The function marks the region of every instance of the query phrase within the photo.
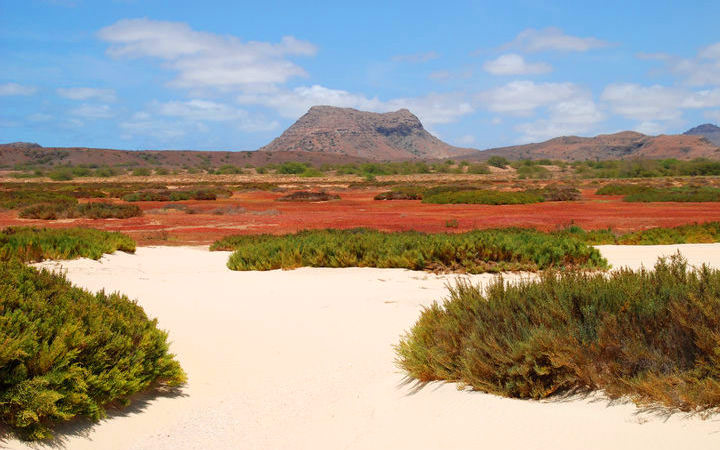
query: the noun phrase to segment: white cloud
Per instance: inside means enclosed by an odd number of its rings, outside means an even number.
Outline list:
[[[633,127],[633,130],[643,134],[650,135],[658,135],[663,133],[666,129],[665,125],[657,122],[647,121],[643,121]]]
[[[469,146],[475,143],[476,140],[474,136],[467,134],[469,135],[464,135],[459,138],[456,142],[458,145]]]
[[[578,98],[559,102],[548,107],[548,118],[518,125],[515,129],[523,133],[522,141],[529,142],[547,140],[555,137],[585,133],[591,130],[599,123],[605,119],[605,114],[600,111],[594,101],[588,98]]]
[[[251,115],[247,111],[223,104],[205,100],[194,99],[187,101],[174,101],[163,103],[154,102],[149,108],[159,115],[180,118],[193,122],[211,121],[214,122],[231,122],[240,130],[253,132],[256,131],[268,131],[276,128],[280,125],[275,121],[270,121],[259,115]],[[151,116],[146,111],[144,116],[135,116],[141,118],[141,120],[146,120]]]
[[[93,99],[105,102],[112,102],[116,100],[116,95],[114,89],[103,89],[83,87],[76,87],[72,88],[57,88],[56,93],[62,97],[74,100],[89,100]]]
[[[609,43],[593,37],[578,37],[565,34],[559,28],[551,27],[541,29],[530,28],[523,31],[511,42],[503,47],[506,48],[517,48],[524,52],[559,51],[571,51],[584,52],[593,49],[606,47],[610,45]]]
[[[577,98],[585,98],[590,95],[573,83],[537,83],[530,81],[515,81],[496,88],[478,94],[479,101],[486,105],[488,109],[495,112],[506,113],[521,116],[531,115],[537,108]]]
[[[103,119],[113,117],[114,113],[108,105],[103,105],[83,104],[78,107],[70,110],[70,113],[77,116],[92,119]]]
[[[601,99],[609,103],[614,112],[628,118],[639,120],[644,122],[676,120],[681,117],[683,109],[695,109],[708,108],[720,106],[720,88],[698,91],[690,91],[682,88],[668,87],[659,85],[645,86],[629,83],[609,84],[603,91]]]
[[[704,113],[704,117],[711,120],[715,121],[716,123],[720,123],[720,110],[710,110],[712,111],[707,111]]]
[[[0,96],[26,96],[34,94],[37,90],[37,88],[29,86],[25,86],[15,83],[8,83],[0,85]]]
[[[207,132],[207,127],[196,125],[192,127],[178,121],[158,120],[142,114],[136,115],[131,120],[119,123],[119,127],[125,132],[122,137],[126,139],[131,139],[137,136],[148,136],[153,137],[162,141],[167,141],[185,136],[188,133]]]
[[[270,93],[254,94],[242,94],[236,100],[241,104],[254,104],[261,105],[275,109],[284,117],[296,118],[305,113],[313,105],[327,105],[339,107],[347,107],[376,112],[386,112],[406,108],[418,116],[424,124],[432,124],[453,122],[462,116],[474,112],[471,103],[458,94],[430,94],[424,97],[412,98],[401,98],[382,101],[376,97],[369,98],[361,94],[355,94],[347,91],[327,88],[319,85],[315,85],[308,87],[298,87],[292,90],[278,90]]]
[[[551,72],[553,67],[544,62],[532,63],[527,62],[521,55],[511,53],[500,55],[497,59],[486,61],[483,67],[486,71],[494,75],[520,75],[541,74]]]
[[[307,56],[316,54],[316,46],[289,36],[283,37],[279,43],[257,42],[252,41],[244,42],[234,36],[221,35],[193,30],[186,23],[158,21],[146,19],[125,19],[100,30],[99,37],[112,44],[107,53],[114,57],[137,58],[141,57],[156,58],[166,62],[166,66],[178,72],[177,78],[170,83],[177,87],[196,88],[210,87],[219,88],[241,88],[253,85],[271,85],[285,82],[291,78],[306,75],[305,70],[288,59],[289,56]]]
[[[440,56],[437,52],[433,51],[411,54],[397,55],[393,57],[393,61],[400,62],[421,63],[436,59]]]

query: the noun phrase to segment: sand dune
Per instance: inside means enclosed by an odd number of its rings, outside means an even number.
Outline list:
[[[101,261],[80,260],[42,265],[64,269],[73,282],[92,290],[119,290],[134,298],[171,333],[172,348],[190,377],[180,396],[143,398],[95,426],[76,422],[59,428],[57,445],[73,449],[184,449],[225,448],[250,449],[465,449],[486,448],[621,449],[625,448],[682,449],[718,448],[720,444],[720,418],[702,419],[677,414],[668,418],[641,412],[629,404],[611,405],[597,398],[544,402],[514,400],[479,393],[463,392],[448,384],[430,384],[416,392],[393,365],[393,345],[418,317],[421,307],[445,296],[445,284],[457,277],[391,269],[305,269],[265,272],[232,272],[225,268],[228,252],[209,253],[205,248],[160,247],[139,248],[136,255],[118,254],[104,257]],[[600,248],[613,265],[651,266],[659,254],[672,254],[679,248],[693,264],[708,262],[720,268],[720,244],[704,245],[635,247],[604,246]],[[0,440],[0,447],[26,448],[21,442]],[[488,282],[490,275],[472,276],[475,282]]]

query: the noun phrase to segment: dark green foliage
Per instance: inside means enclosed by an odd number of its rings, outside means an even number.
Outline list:
[[[136,245],[132,238],[124,234],[116,232],[109,232],[88,228],[68,228],[60,229],[17,227],[10,227],[0,232],[0,260],[5,261],[15,258],[25,262],[41,261],[47,259],[72,259],[82,257],[98,259],[105,253],[112,253],[117,250],[126,252],[134,253]]]
[[[608,230],[599,230],[585,231],[576,226],[572,226],[560,232],[560,234],[569,234],[578,239],[582,240],[591,245],[604,245],[608,244],[621,245],[662,245],[692,243],[703,243],[720,242],[720,222],[708,222],[701,224],[692,224],[668,228],[660,227],[639,231],[621,234]]]
[[[575,187],[564,185],[550,185],[537,191],[545,201],[572,201],[579,200],[581,196],[581,192]]]
[[[340,196],[336,194],[332,194],[322,191],[318,192],[306,191],[296,191],[284,196],[278,198],[277,201],[290,202],[321,202],[333,200],[339,200]]]
[[[667,159],[663,160],[621,160],[576,162],[572,164],[576,174],[586,178],[644,178],[670,176],[715,176],[720,175],[720,162],[703,159],[697,159],[690,161],[682,161],[674,159]]]
[[[703,186],[691,185],[679,187],[657,187],[639,184],[624,184],[612,183],[602,187],[595,192],[599,195],[625,195],[624,201],[633,202],[716,202],[720,201],[720,188],[708,186]]]
[[[419,320],[397,345],[398,364],[411,377],[423,382],[438,380],[458,382],[478,390],[511,397],[540,399],[563,393],[601,389],[611,398],[627,397],[642,405],[658,404],[683,411],[714,410],[720,406],[720,271],[705,267],[689,271],[685,262],[677,255],[669,261],[660,260],[653,271],[622,270],[608,274],[578,272],[544,273],[539,280],[508,284],[500,278],[484,291],[465,282],[458,282],[442,305],[436,303],[424,310]]]
[[[544,201],[544,197],[540,194],[531,192],[514,192],[490,190],[462,190],[460,191],[434,192],[426,191],[423,195],[422,203],[449,204],[482,204],[495,205],[518,204],[524,204],[535,203]]]
[[[629,184],[615,183],[611,183],[601,187],[601,188],[596,191],[596,195],[627,195],[645,191],[651,188],[649,186],[640,184]]]
[[[425,187],[414,185],[402,185],[391,188],[391,191],[385,192],[378,194],[373,198],[376,200],[422,200],[423,193],[426,189]]]
[[[280,165],[277,170],[277,173],[282,174],[294,174],[299,175],[306,171],[308,167],[306,164],[297,162],[287,162]]]
[[[184,383],[185,374],[169,352],[166,333],[158,329],[156,320],[149,320],[141,307],[120,294],[92,293],[72,286],[63,276],[27,267],[16,261],[0,263],[0,353],[0,421],[25,439],[33,440],[51,438],[50,426],[82,415],[96,421],[104,416],[106,404],[127,402],[130,396],[156,383],[173,386]]]
[[[48,174],[49,178],[54,181],[65,181],[72,180],[74,177],[72,169],[63,167],[62,168],[52,169]]]
[[[141,216],[142,212],[137,205],[117,204],[102,202],[88,202],[90,203],[79,204],[77,207],[77,211],[80,216],[93,219],[110,218],[127,218]]]
[[[505,168],[510,164],[508,160],[506,158],[498,156],[492,156],[488,159],[487,163],[488,165],[500,168]]]
[[[662,188],[649,188],[642,191],[627,195],[623,200],[627,202],[720,202],[720,188],[705,186],[682,186],[684,187]]]
[[[527,229],[510,228],[499,230],[485,230],[454,234],[427,234],[416,232],[403,232],[387,233],[367,229],[302,231],[296,234],[276,235],[230,236],[214,243],[210,250],[235,250],[228,262],[228,267],[234,270],[268,270],[306,266],[325,267],[357,267],[404,268],[418,270],[460,271],[475,273],[509,270],[538,270],[560,265],[565,266],[604,267],[606,263],[597,250],[577,239],[567,235],[560,236]]]
[[[141,216],[143,212],[135,205],[117,204],[102,202],[88,202],[90,203],[77,204],[59,203],[39,204],[26,207],[19,212],[19,217],[31,219],[50,220],[64,219],[84,217],[93,219],[108,218],[125,218]]]
[[[491,173],[491,172],[487,164],[478,163],[474,163],[467,166],[467,173],[474,174],[487,174]]]
[[[516,172],[519,179],[525,179],[529,178],[534,179],[546,179],[552,177],[552,173],[546,168],[540,165],[523,165],[518,167]]]
[[[62,203],[73,204],[78,202],[71,193],[38,189],[9,189],[0,191],[0,206],[7,209],[14,209],[26,206],[43,203]]]
[[[144,201],[172,201],[195,200],[216,200],[218,196],[229,196],[233,193],[227,189],[219,187],[208,187],[203,188],[176,190],[165,189],[140,191],[126,194],[122,196],[122,199],[129,202]]]
[[[132,170],[132,176],[149,176],[153,173],[152,172],[149,168],[143,167],[139,167]]]

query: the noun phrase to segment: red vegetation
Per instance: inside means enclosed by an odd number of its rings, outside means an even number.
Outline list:
[[[367,227],[387,231],[414,230],[429,232],[461,232],[479,228],[511,227],[531,227],[548,231],[574,223],[586,229],[599,229],[611,227],[619,231],[632,231],[661,226],[671,226],[720,220],[720,206],[716,203],[648,203],[640,204],[623,202],[621,196],[594,196],[592,190],[584,190],[582,200],[574,202],[550,202],[522,205],[433,205],[411,200],[377,201],[372,199],[384,189],[340,191],[341,200],[319,203],[276,202],[284,193],[261,191],[237,193],[230,198],[213,201],[186,201],[177,203],[186,205],[195,214],[189,214],[181,210],[166,210],[161,213],[154,212],[165,206],[166,202],[137,202],[146,215],[125,219],[79,219],[51,221],[18,219],[16,210],[0,212],[0,226],[21,225],[40,225],[48,227],[84,226],[128,233],[142,244],[206,244],[230,234],[285,233],[306,229]],[[457,221],[456,227],[447,228],[448,221]],[[238,210],[234,214],[222,214],[223,210]]]

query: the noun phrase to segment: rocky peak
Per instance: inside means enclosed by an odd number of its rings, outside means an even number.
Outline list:
[[[441,141],[426,131],[418,118],[407,109],[384,113],[377,113],[322,105],[313,107],[279,137],[259,150],[266,151],[306,151],[343,154],[351,156],[380,160],[396,160],[422,158],[443,158],[469,152],[465,149],[458,149]]]

